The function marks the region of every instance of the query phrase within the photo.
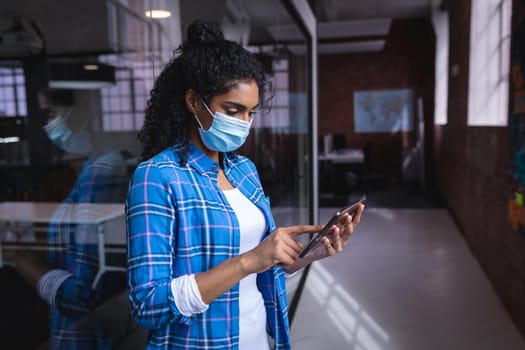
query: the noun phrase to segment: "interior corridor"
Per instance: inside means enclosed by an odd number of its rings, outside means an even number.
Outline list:
[[[431,209],[379,208],[370,205],[366,209],[360,225],[352,237],[348,247],[339,256],[314,263],[309,272],[292,324],[292,343],[295,349],[306,350],[320,349],[373,350],[459,349],[466,350],[525,349],[525,343],[478,263],[473,256],[446,209],[438,208]],[[336,208],[322,208],[320,214],[320,222],[326,221]]]

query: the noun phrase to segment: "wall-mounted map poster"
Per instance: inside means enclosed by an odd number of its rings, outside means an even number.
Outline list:
[[[355,133],[391,132],[408,131],[412,131],[413,125],[414,96],[412,89],[401,89],[397,90],[359,91],[354,92],[354,117]]]

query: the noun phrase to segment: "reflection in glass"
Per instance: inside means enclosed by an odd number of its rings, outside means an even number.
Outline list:
[[[17,142],[0,143],[0,201],[32,204],[52,203],[55,208],[49,216],[50,223],[29,223],[19,229],[2,222],[0,229],[5,261],[16,260],[18,265],[0,268],[0,283],[6,287],[0,293],[4,312],[0,317],[6,326],[4,344],[31,349],[40,344],[93,349],[114,347],[116,338],[124,338],[134,324],[125,322],[124,330],[116,336],[114,330],[117,325],[93,323],[101,307],[118,297],[125,296],[114,315],[129,315],[124,274],[119,271],[106,272],[95,282],[101,263],[98,228],[85,222],[94,212],[77,210],[79,205],[123,204],[129,178],[140,152],[136,133],[142,126],[149,96],[154,80],[181,41],[186,25],[202,14],[202,8],[208,9],[232,39],[241,42],[259,57],[272,81],[274,97],[267,96],[254,121],[251,135],[247,143],[239,152],[251,158],[257,166],[278,227],[308,222],[308,173],[305,159],[308,137],[305,53],[287,48],[280,25],[293,23],[280,1],[236,1],[233,11],[222,2],[196,1],[161,1],[171,13],[170,18],[152,19],[143,15],[155,1],[143,0],[79,1],[78,0],[45,2],[8,2],[10,7],[0,6],[0,15],[16,12],[22,20],[22,29],[39,43],[30,55],[0,53],[0,121],[12,117],[0,130],[0,138],[17,137]],[[112,87],[88,89],[73,86],[69,91],[49,89],[50,64],[78,63],[111,65],[116,70]],[[125,235],[123,220],[118,219],[104,224],[108,265],[123,267]],[[288,297],[293,297],[300,273],[289,280]],[[0,20],[0,32],[12,28],[14,22]],[[263,9],[272,9],[271,22],[260,17]],[[294,45],[305,44],[305,37],[294,41]],[[27,319],[38,320],[27,330]],[[25,310],[19,305],[37,305]]]
[[[125,271],[122,266],[107,268],[104,249],[106,237],[103,233],[103,226],[110,220],[123,217],[123,204],[129,178],[129,173],[126,152],[111,150],[99,154],[93,151],[93,142],[91,133],[85,128],[86,123],[78,122],[72,91],[45,89],[39,92],[40,107],[46,114],[45,132],[59,152],[83,157],[82,168],[63,204],[52,203],[25,202],[37,211],[46,208],[53,208],[52,214],[35,216],[35,223],[51,223],[46,227],[33,227],[35,237],[42,230],[50,252],[44,257],[34,252],[23,250],[5,253],[6,257],[13,262],[16,269],[36,290],[39,296],[49,305],[50,335],[48,342],[51,349],[112,349],[112,340],[96,322],[91,322],[87,315],[118,292],[125,290],[125,279],[123,273],[104,273],[106,269],[116,271]],[[80,128],[71,127],[80,124]],[[108,203],[120,203],[115,206]]]
[[[263,186],[270,199],[273,212],[277,226],[285,226],[309,223],[308,211],[309,197],[307,159],[309,131],[308,127],[307,90],[306,50],[291,50],[281,39],[294,23],[279,1],[270,1],[265,4],[274,10],[276,22],[268,30],[270,35],[264,45],[250,46],[251,50],[258,55],[265,66],[272,83],[273,96],[269,99],[270,105],[264,106],[253,122],[252,135],[241,151],[248,155],[257,165]],[[287,279],[287,289],[289,302],[293,299],[302,274],[300,272]],[[293,44],[306,46],[306,37],[301,37]],[[256,9],[248,8],[248,13],[255,13]],[[290,24],[285,28],[279,24]],[[308,237],[300,237],[307,242]],[[298,34],[299,29],[295,28]]]

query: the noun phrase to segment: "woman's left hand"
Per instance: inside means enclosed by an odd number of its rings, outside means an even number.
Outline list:
[[[315,248],[304,258],[296,260],[296,263],[290,266],[285,266],[285,270],[289,273],[293,273],[311,262],[331,256],[341,252],[346,247],[353,232],[360,221],[362,213],[364,209],[364,204],[361,204],[353,217],[348,214],[344,214],[341,220],[335,225],[331,229],[330,233],[322,239],[320,244]]]

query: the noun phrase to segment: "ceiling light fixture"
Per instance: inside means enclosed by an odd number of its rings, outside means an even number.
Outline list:
[[[20,141],[25,138],[25,117],[0,117],[0,144],[15,143]]]
[[[354,38],[357,37],[383,36],[387,36],[390,30],[392,19],[388,18],[380,19],[369,19],[342,21],[330,22],[322,22],[318,23],[318,39]],[[290,41],[303,40],[303,35],[297,26],[292,24],[285,24],[281,25],[272,25],[267,28],[276,41]]]
[[[100,63],[62,62],[54,62],[49,64],[49,87],[53,88],[68,89],[97,89],[115,86],[116,82],[115,71],[115,67],[110,65]]]
[[[171,17],[171,12],[167,10],[157,9],[153,9],[155,10],[149,10],[145,11],[145,16],[149,18],[158,19],[163,19]]]
[[[85,64],[83,68],[85,69],[83,70],[98,70],[99,68],[100,67],[96,64]]]
[[[9,143],[15,143],[20,141],[20,138],[16,136],[12,136],[14,137],[10,137],[0,138],[0,143],[4,143],[2,144]]]
[[[318,53],[322,54],[355,53],[368,52],[377,52],[383,50],[385,44],[385,40],[369,40],[365,41],[346,42],[334,43],[318,43]],[[292,44],[286,46],[293,54],[300,55],[306,55],[306,45],[302,44]]]

